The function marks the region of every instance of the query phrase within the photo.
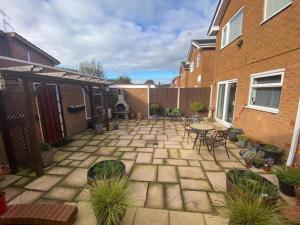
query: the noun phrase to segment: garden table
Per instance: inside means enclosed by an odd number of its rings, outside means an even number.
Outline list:
[[[200,141],[199,150],[200,153],[201,143],[205,144],[204,143],[204,140],[206,136],[209,131],[214,130],[214,126],[206,123],[194,123],[189,126],[196,132],[196,136],[194,141],[193,150],[198,140]]]

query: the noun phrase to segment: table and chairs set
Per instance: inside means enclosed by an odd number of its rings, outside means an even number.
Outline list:
[[[193,150],[196,146],[197,142],[199,142],[198,154],[200,154],[201,146],[206,146],[209,152],[212,152],[215,160],[216,161],[215,151],[217,147],[224,147],[227,155],[229,159],[231,159],[230,158],[227,147],[227,138],[229,130],[228,128],[222,127],[218,125],[214,125],[213,123],[210,123],[202,121],[199,117],[188,117],[190,118],[185,118],[185,123],[184,124],[185,128],[184,133],[184,139],[186,134],[187,134],[187,142],[189,142],[190,134],[193,133],[195,134],[195,137],[193,145]]]

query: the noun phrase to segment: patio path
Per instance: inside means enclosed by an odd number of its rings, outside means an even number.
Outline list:
[[[184,128],[182,122],[160,121],[145,121],[126,121],[120,122],[120,129],[116,131],[111,131],[101,135],[96,135],[88,130],[72,137],[74,141],[59,149],[55,156],[55,164],[46,170],[46,174],[38,179],[29,171],[23,171],[18,175],[9,175],[5,182],[1,182],[0,186],[5,189],[10,204],[20,203],[41,202],[49,203],[54,202],[69,204],[79,204],[79,215],[77,224],[95,224],[94,217],[88,203],[89,193],[86,176],[87,170],[93,163],[108,159],[121,159],[126,166],[126,172],[130,186],[131,197],[134,208],[128,209],[122,225],[182,225],[186,224],[193,225],[217,225],[228,224],[228,221],[220,216],[224,203],[224,192],[226,191],[225,172],[232,168],[244,168],[243,162],[238,155],[240,150],[235,144],[229,143],[230,158],[229,160],[224,150],[217,151],[217,164],[204,146],[198,155],[196,150],[192,150],[192,143],[187,143],[187,139],[183,137]],[[256,172],[260,172],[264,176],[277,184],[277,178],[261,170],[251,169]],[[154,145],[155,141],[159,145]]]

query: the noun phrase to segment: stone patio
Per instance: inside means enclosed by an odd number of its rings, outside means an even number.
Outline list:
[[[226,190],[225,173],[229,168],[243,168],[244,164],[238,154],[240,150],[236,145],[229,142],[230,160],[223,149],[216,151],[217,163],[215,163],[211,154],[203,146],[198,156],[197,150],[193,150],[191,141],[187,144],[187,139],[183,137],[184,128],[182,122],[160,121],[145,121],[126,121],[120,122],[120,130],[107,132],[102,135],[96,135],[89,130],[73,136],[74,141],[62,147],[56,152],[54,165],[46,169],[45,175],[36,179],[34,173],[26,170],[17,175],[9,175],[4,182],[0,182],[0,187],[5,189],[10,204],[20,203],[41,202],[49,203],[54,202],[69,204],[79,204],[79,216],[77,224],[95,224],[93,213],[88,203],[89,196],[86,174],[89,167],[96,162],[109,159],[121,159],[126,166],[126,172],[130,189],[133,207],[127,211],[122,225],[185,225],[215,225],[228,224],[228,220],[219,215],[224,203],[224,194]],[[278,180],[274,176],[261,170],[253,169],[255,172],[259,172],[273,182]],[[159,145],[153,145],[156,139]],[[88,218],[88,222],[81,218]]]

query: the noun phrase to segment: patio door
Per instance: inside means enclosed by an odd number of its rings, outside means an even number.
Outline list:
[[[38,110],[40,125],[43,138],[43,141],[52,144],[59,143],[63,139],[64,135],[63,123],[62,116],[60,100],[59,95],[59,90],[57,85],[53,84],[48,84],[44,86],[39,88],[37,96]]]
[[[223,81],[218,83],[218,88],[216,112],[216,116],[215,116],[217,121],[227,126],[231,126],[233,119],[235,103],[236,87],[237,81],[235,80],[231,80],[229,81]]]

